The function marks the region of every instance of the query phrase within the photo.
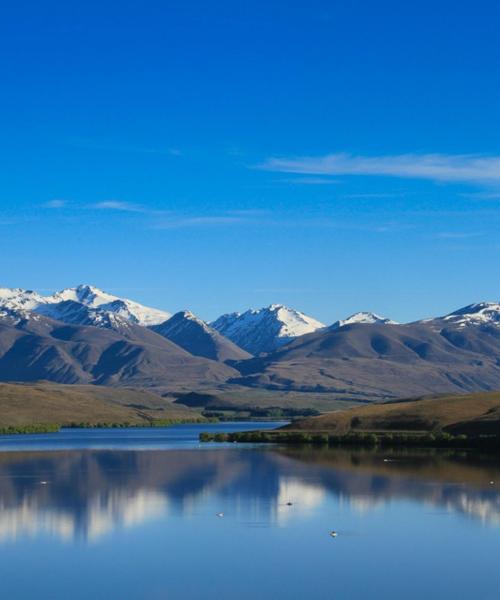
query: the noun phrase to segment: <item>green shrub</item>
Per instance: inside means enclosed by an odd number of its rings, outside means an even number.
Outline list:
[[[48,423],[50,424],[37,424],[14,426],[0,426],[0,435],[22,434],[45,433],[50,433],[57,432],[61,429],[59,424]]]

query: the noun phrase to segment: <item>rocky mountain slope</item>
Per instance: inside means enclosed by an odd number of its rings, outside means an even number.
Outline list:
[[[250,354],[223,336],[216,330],[188,311],[181,311],[163,323],[152,327],[153,331],[178,345],[193,355],[224,362],[230,360],[243,360],[251,357]]]
[[[29,311],[2,309],[0,313],[0,381],[31,382],[41,380],[72,384],[95,384],[153,389],[159,392],[178,390],[190,390],[208,384],[213,385],[234,376],[235,371],[227,365],[192,355],[170,341],[148,329],[128,322],[125,331],[119,331],[103,328],[66,324]]]

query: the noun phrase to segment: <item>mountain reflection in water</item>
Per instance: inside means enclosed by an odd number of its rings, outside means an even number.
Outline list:
[[[456,513],[494,525],[500,523],[500,467],[496,458],[463,452],[388,452],[308,449],[221,449],[212,450],[148,451],[112,450],[45,452],[12,452],[0,454],[0,543],[47,534],[65,541],[97,542],[113,531],[169,518],[213,516],[215,507],[222,507],[224,514],[240,519],[250,526],[271,527],[285,526],[292,519],[315,511],[331,498],[349,504],[351,510],[366,513],[393,501],[412,501],[426,506],[429,511]]]

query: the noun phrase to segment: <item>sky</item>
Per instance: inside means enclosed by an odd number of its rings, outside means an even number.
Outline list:
[[[498,1],[422,0],[416,3],[387,0],[330,0],[94,1],[20,1],[3,5],[0,26],[0,285],[49,292],[83,283],[169,311],[189,309],[208,321],[226,312],[283,302],[328,323],[363,309],[404,321],[442,314],[473,302],[500,299],[500,44],[497,31],[500,9]]]

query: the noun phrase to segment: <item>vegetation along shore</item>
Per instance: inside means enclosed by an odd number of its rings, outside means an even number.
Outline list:
[[[372,446],[463,447],[500,448],[500,392],[488,392],[458,396],[446,396],[393,401],[353,408],[295,421],[283,428],[273,431],[258,431],[239,433],[217,434],[204,433],[200,435],[200,441],[303,444],[308,443],[335,446],[353,445]]]

